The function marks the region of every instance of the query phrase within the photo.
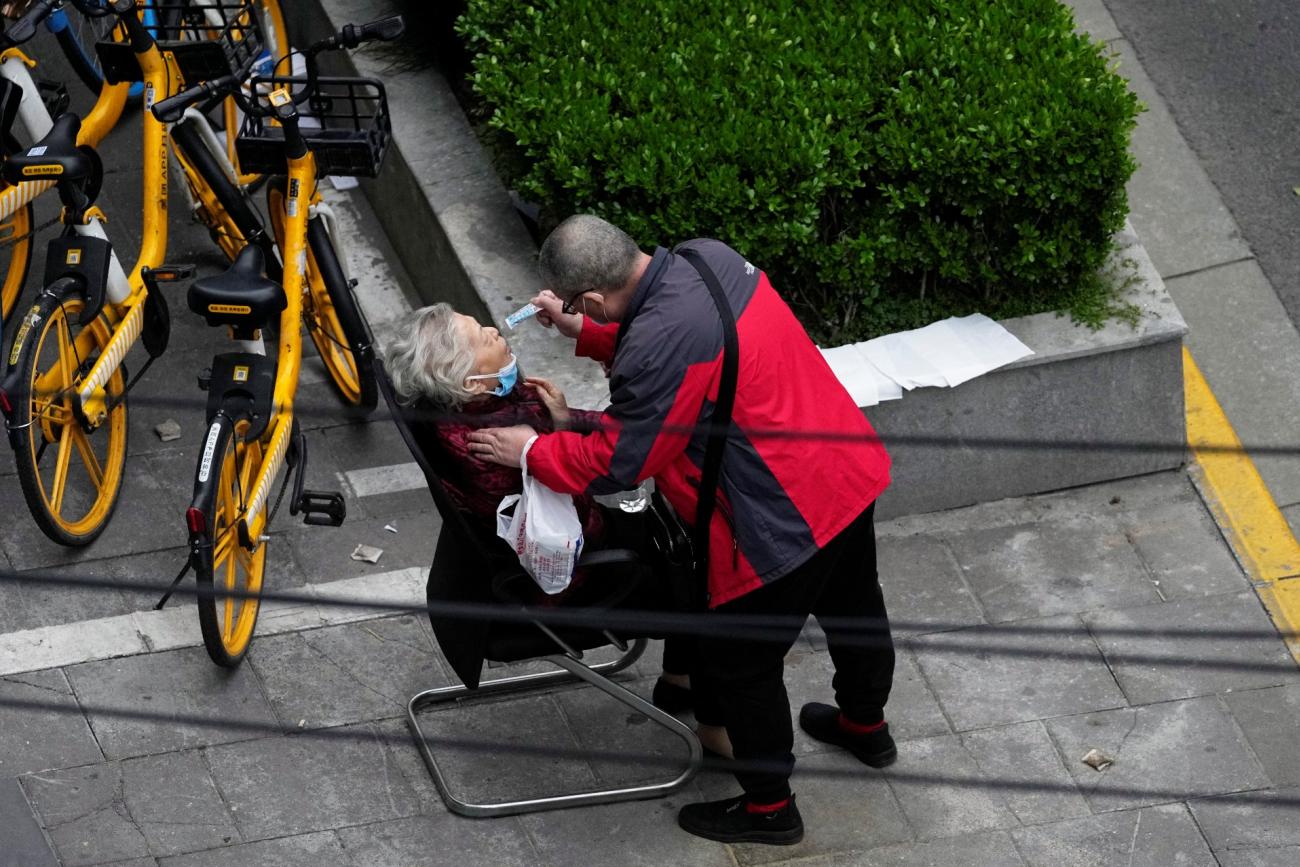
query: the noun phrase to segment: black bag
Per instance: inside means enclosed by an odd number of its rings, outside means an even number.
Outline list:
[[[688,610],[695,606],[694,591],[697,582],[696,563],[690,530],[657,490],[652,494],[644,516],[646,541],[645,553],[656,575],[661,577],[661,597],[666,590],[667,598],[660,602],[673,610]]]

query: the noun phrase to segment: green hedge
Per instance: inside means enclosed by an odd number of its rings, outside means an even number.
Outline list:
[[[471,82],[497,134],[508,181],[526,198],[539,202],[551,224],[574,212],[600,213],[647,246],[702,236],[720,237],[766,270],[818,340],[837,344],[977,310],[998,318],[1060,308],[1093,325],[1121,311],[1110,284],[1096,275],[1127,212],[1125,185],[1135,166],[1126,149],[1140,105],[1108,63],[1102,44],[1074,34],[1071,12],[1055,0],[762,0],[735,4],[701,0],[660,0],[646,4],[588,0],[470,0],[456,27],[474,58]]]

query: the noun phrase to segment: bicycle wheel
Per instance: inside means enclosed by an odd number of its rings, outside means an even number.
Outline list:
[[[303,301],[303,319],[310,337],[327,369],[335,389],[353,414],[366,415],[376,407],[378,395],[368,329],[337,259],[322,221],[316,218],[308,228],[312,243],[308,247],[306,284]],[[284,226],[285,216],[284,178],[276,178],[268,187],[268,209],[279,250],[285,250]],[[366,351],[358,352],[353,347],[366,346]]]
[[[99,427],[89,432],[75,419],[72,394],[108,343],[112,333],[102,316],[83,326],[77,322],[86,302],[71,283],[55,284],[43,294],[19,326],[10,357],[20,374],[11,429],[20,484],[29,509],[38,526],[52,541],[69,546],[84,546],[94,540],[107,525],[118,501],[127,451],[128,415],[126,400],[117,404]],[[106,385],[109,398],[122,394],[126,385],[123,370],[119,366]]]
[[[92,12],[83,12],[71,4],[53,12],[47,21],[47,26],[54,34],[61,51],[83,84],[94,93],[99,93],[104,83],[103,73],[95,47],[96,42],[112,39],[111,34],[117,22],[116,16],[108,13],[108,0],[84,0],[82,5]],[[128,100],[133,103],[138,102],[143,91],[143,84],[135,81],[128,92]],[[146,5],[143,19],[146,26],[154,27],[155,12]],[[105,14],[93,14],[96,9],[103,9]]]
[[[241,662],[251,642],[260,606],[258,600],[207,595],[224,590],[256,592],[262,587],[267,545],[259,543],[255,551],[250,551],[241,544],[238,529],[246,498],[250,493],[264,458],[259,440],[244,441],[239,430],[247,422],[233,423],[225,415],[218,415],[209,430],[196,480],[195,507],[203,513],[210,546],[201,550],[194,563],[199,593],[198,606],[201,629],[206,650],[214,663],[226,667],[235,667]]]
[[[25,284],[30,264],[32,244],[31,232],[34,221],[33,205],[29,203],[19,209],[7,219],[0,222],[0,273],[4,274],[3,283],[0,283],[0,322],[7,323]]]
[[[278,0],[257,0],[258,13],[266,48],[273,60],[277,61],[290,51],[290,45],[286,19],[285,15]]]

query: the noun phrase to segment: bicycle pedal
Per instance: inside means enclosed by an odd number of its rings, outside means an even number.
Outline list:
[[[70,104],[70,97],[66,87],[62,82],[47,80],[37,81],[37,88],[41,99],[50,116],[56,118],[67,111]]]
[[[298,500],[295,510],[302,513],[304,524],[319,526],[341,526],[346,516],[346,508],[343,496],[339,493],[304,490]]]
[[[197,378],[198,388],[203,391],[207,392],[210,388],[212,376],[212,372],[211,368],[205,368],[198,374]]]

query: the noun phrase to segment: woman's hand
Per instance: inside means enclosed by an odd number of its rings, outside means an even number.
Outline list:
[[[523,450],[530,439],[537,435],[536,431],[528,425],[518,425],[510,427],[487,428],[472,432],[469,436],[469,447],[472,454],[484,460],[515,468],[521,467]]]
[[[525,383],[536,388],[553,421],[554,426],[557,431],[568,430],[570,426],[571,416],[564,394],[558,387],[548,380],[538,377],[525,377]]]
[[[555,327],[562,335],[575,340],[581,332],[583,324],[583,315],[578,313],[568,314],[562,312],[563,302],[550,290],[543,290],[539,295],[531,299],[531,302],[542,309],[536,316],[538,322],[545,327]]]

